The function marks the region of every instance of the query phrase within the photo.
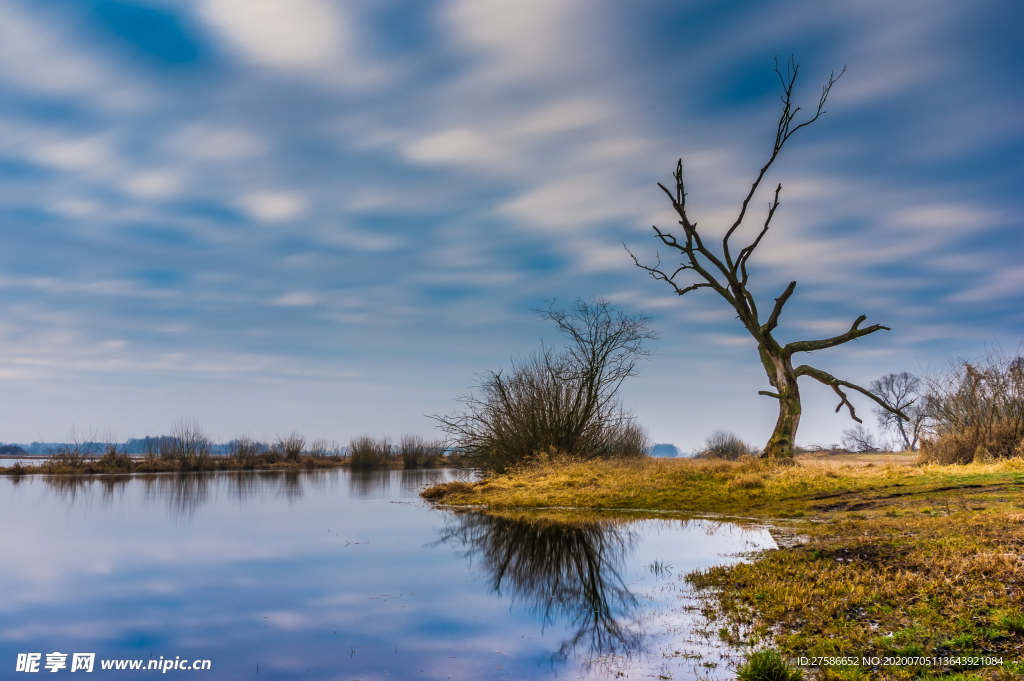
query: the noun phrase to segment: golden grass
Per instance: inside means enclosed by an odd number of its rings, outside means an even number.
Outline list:
[[[792,657],[923,657],[994,656],[1005,661],[1001,670],[1012,675],[1024,671],[1024,632],[1017,623],[1024,606],[1024,513],[962,510],[954,507],[949,515],[943,513],[844,519],[805,525],[806,542],[798,546],[763,553],[752,562],[690,573],[688,580],[704,591],[710,602],[705,614],[734,628],[745,627],[754,640],[771,639],[784,655]],[[869,671],[877,678],[911,678],[926,673],[946,674],[957,671],[957,665],[919,664],[906,666],[881,666]],[[839,676],[853,670],[821,669],[821,677]],[[984,675],[1000,669],[992,666]]]
[[[818,517],[851,512],[878,514],[887,511],[969,504],[1013,508],[1024,496],[1024,459],[961,466],[905,465],[889,462],[859,466],[820,459],[799,464],[750,459],[739,461],[646,458],[638,459],[583,461],[556,459],[479,481],[427,489],[423,496],[451,505],[484,505],[492,509],[511,508],[566,507],[676,511],[691,513],[716,513],[755,517],[814,515]],[[991,492],[1007,491],[996,501]]]

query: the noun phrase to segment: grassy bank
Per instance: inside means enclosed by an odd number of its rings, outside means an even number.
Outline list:
[[[717,623],[720,637],[734,644],[773,645],[786,657],[878,657],[879,665],[812,665],[814,675],[823,678],[907,678],[962,674],[966,678],[1021,678],[1024,663],[1024,460],[958,466],[914,465],[882,455],[857,461],[809,460],[783,467],[758,460],[739,462],[671,460],[552,462],[474,483],[449,483],[426,490],[424,496],[449,504],[475,504],[499,510],[520,507],[558,507],[655,510],[765,518],[788,518],[800,541],[751,557],[751,562],[697,572],[687,578],[705,594],[705,614]],[[979,656],[1001,657],[1005,664],[975,670],[963,658]],[[900,666],[883,664],[886,658],[955,658]]]
[[[873,516],[886,512],[912,512],[926,508],[947,514],[965,506],[1009,510],[1021,503],[1024,491],[1024,461],[1017,459],[989,465],[973,464],[964,466],[900,465],[900,458],[876,454],[874,462],[863,456],[853,464],[811,459],[796,465],[779,465],[757,459],[735,462],[716,460],[660,459],[605,460],[584,462],[557,461],[489,477],[477,483],[451,483],[427,489],[424,497],[453,505],[485,505],[491,508],[560,507],[656,510],[722,514],[749,517],[797,517],[834,518],[852,512]]]

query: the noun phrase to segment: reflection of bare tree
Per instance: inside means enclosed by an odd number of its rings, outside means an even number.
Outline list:
[[[495,592],[508,595],[543,617],[545,626],[563,617],[576,629],[575,635],[563,643],[560,654],[564,655],[582,642],[586,642],[592,653],[619,653],[638,649],[642,633],[632,611],[637,601],[626,587],[620,574],[624,560],[635,547],[637,536],[627,525],[608,521],[558,521],[546,518],[510,518],[474,513],[465,513],[451,517],[439,541],[443,543],[458,541],[467,548],[467,557],[480,559]]]
[[[379,498],[385,495],[390,486],[391,470],[352,470],[349,477],[350,495],[355,498]]]
[[[66,505],[87,504],[99,489],[104,503],[109,504],[124,493],[131,484],[141,486],[143,499],[166,502],[170,516],[191,521],[199,510],[218,493],[226,495],[242,504],[269,493],[286,500],[290,503],[301,499],[307,486],[321,487],[338,477],[338,470],[277,471],[202,472],[165,474],[105,475],[97,476],[75,475],[55,475],[43,477],[45,484],[58,495]]]
[[[200,473],[183,473],[167,475],[157,475],[141,479],[145,485],[145,496],[166,500],[169,512],[172,517],[191,521],[197,512],[209,498],[211,475],[199,472]]]
[[[46,476],[43,478],[47,486],[51,488],[64,503],[69,504],[74,503],[80,496],[86,494],[87,486],[91,483],[90,479],[83,476],[70,476],[56,475],[54,476]]]

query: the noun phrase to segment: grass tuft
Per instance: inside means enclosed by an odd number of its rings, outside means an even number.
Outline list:
[[[737,671],[737,680],[742,681],[801,681],[803,674],[801,670],[792,668],[782,657],[778,651],[772,650],[763,650],[751,654]]]

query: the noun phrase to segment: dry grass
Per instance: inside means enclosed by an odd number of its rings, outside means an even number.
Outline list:
[[[984,655],[1002,657],[1005,663],[1024,661],[1024,636],[1016,626],[1024,605],[1024,513],[977,511],[954,506],[947,512],[845,519],[802,527],[808,538],[801,546],[762,553],[755,561],[690,573],[687,580],[705,591],[708,602],[705,613],[722,624],[747,631],[754,641],[770,639],[785,656],[936,657]],[[871,671],[874,678],[912,678],[927,673],[947,674],[957,670],[947,665],[882,666]],[[821,677],[841,676],[853,670],[822,670]]]
[[[562,507],[667,510],[695,513],[705,512],[765,517],[826,516],[847,512],[880,513],[964,503],[1011,508],[1021,501],[1023,488],[1017,488],[1018,481],[1024,481],[1024,459],[961,466],[874,464],[860,466],[822,461],[795,466],[753,458],[739,461],[672,459],[630,459],[587,462],[555,458],[456,488],[427,492],[450,505],[474,504],[495,508]],[[1003,501],[993,502],[992,493],[1012,491],[1012,496],[997,496]]]

